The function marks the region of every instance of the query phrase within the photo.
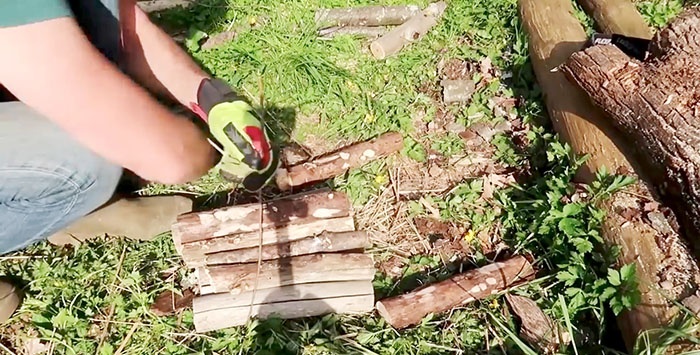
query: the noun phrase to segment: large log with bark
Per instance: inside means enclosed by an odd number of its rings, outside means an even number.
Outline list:
[[[291,167],[279,169],[276,176],[277,186],[282,190],[286,190],[335,177],[351,169],[359,167],[368,163],[400,151],[403,147],[403,137],[399,133],[389,132],[369,141],[356,143],[326,154],[309,161]]]
[[[520,255],[504,261],[494,263],[450,277],[446,280],[438,282],[408,293],[377,301],[376,308],[379,314],[391,325],[396,328],[403,328],[417,324],[428,314],[437,314],[467,303],[490,296],[503,290],[508,287],[533,279],[535,275],[535,271],[527,259]]]
[[[686,236],[699,248],[700,234],[700,31],[700,9],[693,9],[683,13],[668,26],[656,34],[651,44],[651,58],[641,62],[627,56],[615,46],[596,46],[574,54],[562,68],[563,72],[588,94],[598,107],[602,107],[616,127],[626,134],[637,149],[637,158],[646,165],[655,185],[666,203],[672,207],[681,220]]]
[[[642,298],[639,305],[619,316],[618,323],[627,346],[630,350],[640,332],[665,326],[678,311],[673,302],[683,300],[697,291],[700,280],[697,263],[678,233],[672,227],[675,216],[660,205],[647,176],[634,157],[634,147],[609,121],[604,112],[591,103],[584,91],[572,84],[558,68],[574,53],[581,50],[587,41],[586,33],[573,14],[574,10],[569,0],[519,0],[519,7],[524,26],[529,36],[530,55],[537,80],[543,91],[546,106],[554,127],[564,141],[570,144],[574,152],[580,155],[586,154],[590,157],[575,179],[586,184],[592,182],[598,169],[605,167],[608,171],[627,174],[639,178],[638,182],[623,192],[615,194],[601,206],[606,213],[601,232],[602,236],[609,245],[619,245],[621,250],[618,260],[620,264],[635,263]],[[618,17],[623,18],[629,14],[619,12]]]
[[[649,28],[634,4],[629,0],[576,0],[588,15],[593,18],[599,31],[606,33],[614,33],[634,37],[647,39],[652,37],[651,29]]]

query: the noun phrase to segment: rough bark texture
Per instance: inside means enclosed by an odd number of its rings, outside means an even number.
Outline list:
[[[284,169],[279,170],[276,177],[277,186],[282,190],[288,190],[294,187],[302,186],[310,183],[322,181],[342,174],[350,169],[359,167],[370,162],[387,156],[400,151],[403,147],[403,139],[400,133],[390,132],[382,135],[372,140],[351,145],[304,163]]]
[[[264,245],[261,249],[257,246],[247,248],[216,252],[208,254],[202,249],[195,250],[191,249],[183,256],[188,267],[198,267],[206,265],[219,265],[257,262],[260,253],[261,260],[270,260],[310,254],[364,249],[370,246],[370,242],[366,232],[362,231],[349,231],[347,232],[325,232],[289,242],[284,243]]]
[[[332,297],[321,299],[306,299],[274,303],[256,304],[251,307],[247,306],[235,307],[194,313],[194,321],[197,332],[205,332],[229,327],[245,325],[249,318],[249,314],[259,319],[265,319],[272,316],[284,319],[290,319],[325,315],[330,313],[343,314],[361,314],[373,311],[374,294]]]
[[[280,244],[292,242],[322,233],[337,233],[350,232],[355,230],[354,220],[352,216],[315,221],[301,225],[292,225],[285,227],[271,230],[263,232],[263,249],[267,246],[276,247]],[[236,250],[255,248],[256,252],[259,246],[259,233],[255,232],[215,238],[181,245],[179,252],[186,264],[193,265],[200,263],[209,255]]]
[[[390,30],[386,27],[380,27],[358,26],[338,26],[334,27],[326,28],[318,31],[319,36],[325,38],[332,38],[336,36],[348,35],[364,37],[371,38],[376,38],[385,34]]]
[[[607,33],[615,33],[629,36],[649,39],[652,35],[651,29],[649,28],[634,4],[629,0],[577,0],[586,13],[594,19],[596,26],[600,32]]]
[[[261,226],[260,219],[260,202],[241,205],[236,205],[203,212],[194,212],[181,215],[172,227],[172,233],[176,244],[185,244],[219,237],[236,235],[238,239],[234,242],[241,248],[257,245]],[[344,193],[321,190],[316,192],[294,195],[263,203],[263,214],[262,227],[264,232],[277,229],[285,229],[289,231],[294,227],[303,227],[314,222],[323,222],[337,218],[348,217],[351,213],[350,201]],[[296,236],[302,238],[314,233]],[[272,242],[276,240],[273,235]]]
[[[598,106],[603,108],[617,127],[628,136],[637,149],[639,160],[649,167],[650,176],[665,202],[672,207],[680,218],[687,238],[692,242],[697,242],[700,235],[700,34],[700,9],[694,9],[683,13],[655,36],[652,45],[653,58],[643,63],[628,57],[614,46],[597,46],[574,54],[562,69],[567,76],[587,93]]]
[[[318,26],[322,28],[326,27],[341,26],[379,26],[398,25],[402,24],[412,17],[420,13],[421,9],[417,6],[413,5],[400,6],[402,5],[386,6],[381,6],[371,5],[349,8],[334,8],[330,9],[326,8],[317,10],[315,14],[315,20]]]
[[[329,253],[325,254],[313,254],[261,262],[259,278],[257,288],[262,289],[303,283],[360,280],[372,280],[375,272],[373,260],[369,255],[360,253],[348,253],[342,254]],[[247,264],[219,265],[197,268],[196,272],[201,294],[228,292],[234,294],[254,290],[257,273],[257,263],[249,263]]]
[[[448,279],[409,293],[381,300],[376,304],[376,308],[380,315],[391,325],[396,328],[403,328],[417,324],[427,315],[431,313],[441,313],[457,306],[490,296],[514,284],[533,279],[535,273],[530,263],[523,256],[517,256],[502,262],[498,262],[454,276]]]
[[[370,51],[376,59],[383,59],[396,53],[406,46],[422,38],[429,30],[435,26],[444,13],[447,5],[443,0],[429,5],[420,13],[414,16],[385,35],[377,39],[370,44]]]
[[[569,0],[519,0],[519,6],[525,29],[529,35],[531,60],[538,82],[542,88],[546,105],[554,127],[564,141],[569,143],[575,153],[589,155],[588,161],[577,177],[579,182],[589,183],[593,180],[595,171],[604,166],[609,171],[631,175],[640,178],[639,182],[627,190],[631,193],[617,193],[601,207],[607,212],[602,228],[602,236],[608,244],[621,246],[620,264],[635,263],[642,296],[641,303],[633,309],[620,315],[618,321],[625,342],[630,350],[639,332],[666,325],[678,310],[670,300],[680,301],[697,291],[699,280],[697,263],[677,232],[668,226],[673,224],[674,215],[661,208],[644,208],[653,204],[658,206],[653,190],[649,188],[648,177],[639,174],[643,171],[632,157],[634,148],[612,124],[602,111],[592,104],[584,92],[569,82],[562,72],[554,70],[564,63],[571,54],[582,49],[587,39],[586,34],[581,25],[573,16],[573,8]],[[650,217],[660,211],[665,212],[660,219]],[[624,12],[619,18],[627,16]]]

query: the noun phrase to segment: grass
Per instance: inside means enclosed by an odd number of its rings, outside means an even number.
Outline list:
[[[535,280],[509,291],[533,299],[574,341],[559,348],[561,354],[617,353],[623,348],[615,339],[614,315],[637,302],[634,268],[613,263],[616,250],[605,247],[599,234],[603,216],[597,204],[632,181],[600,171],[597,181],[589,186],[572,184],[574,171],[583,162],[553,135],[527,55],[527,39],[519,23],[515,0],[452,1],[444,19],[428,36],[393,58],[378,62],[370,57],[363,40],[348,37],[327,41],[316,39],[312,10],[321,7],[361,5],[369,1],[302,0],[279,3],[247,0],[232,2],[211,0],[188,11],[167,11],[158,21],[168,27],[188,29],[187,49],[203,67],[253,98],[258,96],[258,78],[263,79],[268,121],[282,143],[299,142],[319,151],[395,129],[407,136],[403,155],[424,162],[432,150],[448,157],[464,150],[463,141],[453,134],[424,134],[415,128],[439,118],[440,110],[424,87],[435,88],[439,80],[438,63],[455,59],[475,64],[487,57],[505,74],[478,90],[468,105],[447,108],[455,122],[467,125],[478,121],[495,122],[499,119],[488,106],[490,98],[523,98],[517,114],[527,127],[527,146],[518,146],[507,135],[494,138],[495,159],[511,167],[531,166],[531,178],[515,187],[497,189],[493,201],[481,198],[485,186],[480,178],[467,178],[445,195],[427,195],[426,200],[444,220],[465,226],[470,242],[479,231],[498,230],[509,249],[531,256],[544,272]],[[164,290],[177,288],[187,276],[167,234],[147,243],[116,238],[98,239],[74,249],[40,244],[2,259],[0,274],[11,275],[26,285],[28,297],[12,321],[0,328],[1,344],[18,352],[32,339],[39,339],[64,354],[249,354],[455,354],[538,353],[534,347],[519,337],[517,322],[501,294],[423,320],[418,326],[397,332],[376,315],[358,316],[331,315],[298,320],[251,321],[247,326],[202,334],[194,333],[190,309],[171,317],[157,317],[148,310],[155,297]],[[394,295],[417,284],[443,279],[456,271],[435,254],[417,252],[404,258],[397,277],[378,272],[374,282],[377,295]],[[361,211],[391,187],[391,161],[373,163],[333,180],[330,185],[348,193]],[[210,174],[196,183],[179,186],[150,186],[141,193],[148,195],[180,191],[215,204],[212,195],[235,187]],[[684,6],[677,0],[652,0],[635,2],[649,24],[659,28]],[[636,354],[658,353],[658,349],[695,331],[697,324],[684,318],[674,327],[660,331],[668,344],[650,344],[641,337]],[[241,29],[235,41],[204,51],[195,39],[230,28]],[[422,203],[409,204],[411,217],[431,214]],[[473,267],[490,261],[478,253],[469,261]],[[376,255],[379,261],[391,257],[391,248]],[[573,202],[571,197],[584,193],[590,197]],[[384,4],[409,3],[393,0]],[[590,23],[579,10],[578,16]]]

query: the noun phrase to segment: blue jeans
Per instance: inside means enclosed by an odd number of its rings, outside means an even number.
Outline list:
[[[44,239],[106,203],[113,195],[122,175],[122,168],[108,162],[79,143],[51,121],[20,102],[0,102],[0,255],[21,249]],[[111,61],[118,65],[119,41],[118,10],[118,0],[72,0],[71,4],[77,20],[94,45]]]

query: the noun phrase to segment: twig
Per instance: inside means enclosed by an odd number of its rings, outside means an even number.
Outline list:
[[[15,353],[8,348],[0,342],[0,349],[4,350],[7,354],[16,355],[16,353]]]
[[[120,355],[121,353],[129,342],[131,338],[135,332],[138,327],[139,323],[134,323],[125,337],[118,348],[115,352],[115,355]]]
[[[121,252],[120,258],[117,265],[117,270],[116,270],[114,279],[112,283],[112,287],[109,291],[109,295],[111,296],[113,288],[119,277],[123,263],[126,251],[126,245]],[[101,349],[110,327],[110,322],[107,323],[100,336],[100,339],[98,344],[97,349]],[[116,303],[112,302],[109,310],[107,316],[108,322],[112,318],[115,308]]]

